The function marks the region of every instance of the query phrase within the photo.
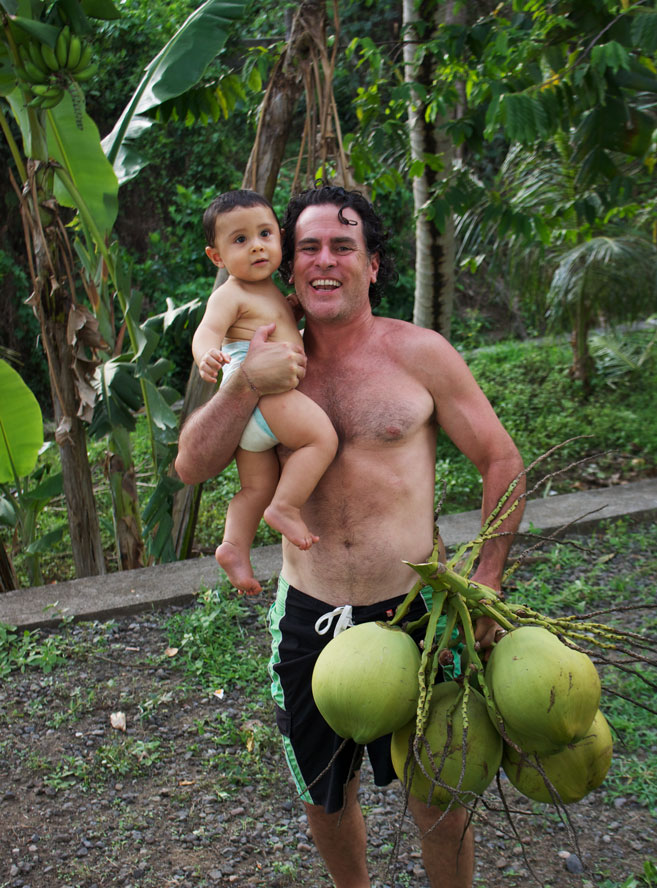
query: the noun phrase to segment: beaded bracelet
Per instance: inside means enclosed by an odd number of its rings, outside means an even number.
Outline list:
[[[261,394],[255,386],[252,381],[249,377],[244,368],[241,364],[240,369],[250,389],[259,397],[261,397]]]

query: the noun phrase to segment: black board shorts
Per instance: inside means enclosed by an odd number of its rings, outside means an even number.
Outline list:
[[[301,799],[308,803],[323,806],[327,814],[342,810],[346,785],[360,768],[364,749],[349,740],[329,768],[329,764],[343,741],[329,726],[319,712],[312,697],[311,680],[315,662],[321,651],[333,637],[334,620],[324,635],[316,632],[316,622],[330,613],[333,607],[296,589],[280,577],[276,599],[269,611],[269,626],[272,639],[269,671],[278,727],[282,735],[286,759]],[[390,734],[371,742],[366,748],[377,786],[386,786],[396,778],[390,755]],[[370,605],[352,607],[353,624],[390,619],[405,596],[400,596]],[[415,598],[405,619],[412,621],[419,619],[427,612],[431,598],[422,593]],[[422,628],[414,637],[417,642],[425,635]]]

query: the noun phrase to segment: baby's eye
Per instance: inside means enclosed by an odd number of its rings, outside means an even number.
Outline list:
[[[243,235],[238,235],[235,239],[235,243],[243,243],[246,241],[246,237]]]
[[[261,231],[260,235],[262,238],[266,238],[271,236],[271,230],[269,229],[265,229]]]

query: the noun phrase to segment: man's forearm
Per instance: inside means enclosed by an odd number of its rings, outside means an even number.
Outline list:
[[[221,387],[209,401],[189,416],[180,433],[178,453],[175,463],[176,472],[185,484],[197,484],[216,476],[230,463],[237,448],[243,430],[257,403],[257,395],[245,385]]]
[[[525,490],[525,476],[521,474],[523,470],[522,459],[518,456],[494,463],[484,477],[484,485],[482,509],[482,520],[486,521],[514,479],[518,477],[517,484],[499,511],[498,518],[505,514],[516,503],[515,507],[494,532],[505,534],[488,541],[482,548],[477,569],[474,576],[478,581],[497,589],[499,586],[508,554],[513,541],[513,535],[517,530],[521,521],[525,503],[524,498],[518,499]]]
[[[296,387],[305,375],[306,359],[301,346],[281,341],[268,342],[267,338],[275,329],[275,323],[256,329],[244,361],[208,402],[192,414],[185,423],[179,438],[179,449],[175,464],[179,476],[186,484],[197,484],[219,474],[231,461],[245,427],[257,403],[260,396],[284,392]]]

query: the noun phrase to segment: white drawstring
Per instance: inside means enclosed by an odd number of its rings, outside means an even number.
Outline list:
[[[321,635],[327,634],[330,629],[334,617],[339,616],[334,628],[333,635],[335,637],[343,631],[353,626],[352,613],[352,605],[343,605],[335,608],[318,619],[315,624],[315,631]]]

